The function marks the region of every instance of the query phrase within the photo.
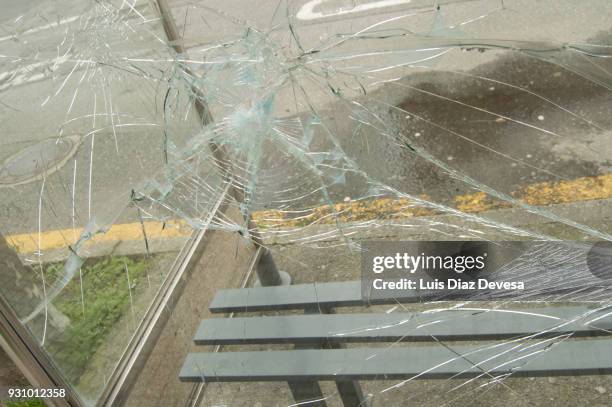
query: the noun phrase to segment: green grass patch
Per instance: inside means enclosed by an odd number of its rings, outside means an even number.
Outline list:
[[[97,349],[104,343],[107,336],[123,315],[130,311],[130,295],[126,267],[129,272],[130,288],[133,296],[140,286],[146,284],[147,260],[141,257],[137,258],[122,256],[111,256],[99,259],[91,259],[82,266],[82,275],[84,299],[84,308],[81,298],[81,282],[78,274],[74,277],[53,302],[56,309],[70,319],[70,323],[64,331],[56,335],[52,335],[45,347],[67,378],[73,383],[77,383]],[[60,278],[63,272],[63,263],[45,265],[46,279],[51,282]]]
[[[42,400],[38,399],[27,399],[29,400],[11,401],[7,401],[6,403],[6,407],[45,407],[46,405]]]

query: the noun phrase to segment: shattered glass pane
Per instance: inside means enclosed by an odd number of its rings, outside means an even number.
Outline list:
[[[18,3],[4,0],[0,20],[0,231],[17,258],[5,259],[0,292],[84,401],[93,406],[103,393],[167,279],[170,268],[184,255],[190,236],[199,231],[227,231],[269,249],[279,267],[299,283],[359,280],[362,241],[506,241],[521,240],[591,242],[612,240],[610,214],[612,191],[610,127],[612,50],[609,18],[612,6],[604,0],[550,2],[462,0],[376,0],[164,1],[115,0]],[[478,378],[365,380],[360,383],[372,405],[507,405],[551,405],[561,393],[578,388],[582,404],[608,403],[609,376],[526,378],[484,372]],[[547,298],[546,303],[588,303],[595,313],[608,308],[607,281],[587,274],[583,258],[573,253],[544,252],[559,264],[547,278],[520,264],[509,263],[509,272],[521,272],[545,290],[564,288],[563,295]],[[202,405],[293,405],[286,383],[243,383],[211,383],[203,388]],[[494,312],[515,307],[528,309],[534,305],[516,298],[494,301],[426,301],[416,304],[347,309],[349,313],[439,312],[443,310]],[[525,349],[540,346],[533,357],[572,337],[571,333],[551,337],[543,333],[499,342],[523,358]],[[328,405],[341,405],[337,389],[328,382],[321,387]],[[383,352],[412,344],[399,342],[367,344]],[[558,323],[588,323],[591,312]],[[242,214],[238,221],[219,208],[231,208]],[[562,402],[574,406],[580,398],[569,395]],[[419,326],[406,324],[406,335]]]

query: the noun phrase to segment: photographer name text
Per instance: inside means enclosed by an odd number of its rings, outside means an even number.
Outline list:
[[[525,290],[524,282],[520,281],[488,281],[487,279],[481,278],[474,280],[463,280],[459,278],[449,278],[444,281],[436,279],[435,280],[417,279],[412,279],[404,278],[397,280],[387,280],[380,278],[372,280],[372,287],[376,290]]]

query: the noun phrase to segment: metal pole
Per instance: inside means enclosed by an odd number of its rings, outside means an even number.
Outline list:
[[[256,271],[258,279],[255,283],[255,286],[266,286],[289,285],[291,284],[291,276],[286,272],[278,269],[272,255],[268,249],[261,246],[261,254],[257,266]]]
[[[256,270],[258,278],[256,285],[268,286],[279,285],[289,285],[291,282],[291,278],[287,272],[279,271],[269,250],[264,246],[257,228],[249,214],[249,216],[246,220],[253,242],[260,251],[260,257]],[[162,24],[166,35],[176,53],[181,54],[185,54],[185,50],[183,46],[172,14],[166,0],[156,0],[162,20]],[[203,126],[212,123],[213,119],[204,97],[200,89],[192,85],[191,90],[196,95],[195,102],[195,107]],[[231,165],[226,153],[222,148],[214,143],[209,143],[209,146],[216,161],[219,162],[223,172],[223,177],[229,182],[231,182]],[[234,197],[237,201],[241,200],[242,192],[234,186],[230,190],[230,195]],[[191,74],[188,68],[185,66],[186,73]]]

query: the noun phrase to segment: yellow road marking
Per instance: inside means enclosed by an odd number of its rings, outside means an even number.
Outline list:
[[[541,183],[530,185],[521,189],[518,193],[522,195],[525,202],[531,205],[546,205],[556,203],[564,203],[578,201],[601,199],[612,197],[612,174],[607,174],[596,177],[587,177],[553,183]]]
[[[82,227],[74,229],[66,229],[45,231],[41,233],[28,233],[6,236],[7,242],[15,248],[19,253],[26,253],[43,252],[49,250],[66,248],[70,245],[73,245],[83,231]],[[106,242],[136,241],[144,239],[141,223],[136,223],[118,224],[114,225],[105,233],[96,235],[93,238],[86,242],[86,246]],[[184,221],[170,221],[166,223],[154,221],[143,222],[147,237],[147,239],[163,239],[189,236],[192,231]]]
[[[416,203],[406,199],[383,198],[372,200],[354,201],[333,204],[333,209],[328,205],[304,211],[297,215],[275,210],[257,212],[252,215],[257,225],[262,228],[289,227],[299,227],[311,224],[330,224],[335,222],[337,217],[339,221],[344,222],[370,220],[375,219],[388,220],[436,214],[433,210],[421,207]],[[511,194],[517,200],[536,206],[610,198],[612,197],[612,173],[594,177],[585,177],[566,181],[537,183],[519,189]],[[463,212],[470,213],[476,213],[494,209],[499,209],[511,207],[510,203],[496,199],[483,192],[454,196],[453,207]]]
[[[290,213],[274,210],[253,212],[253,219],[259,228],[299,227],[311,224],[334,224],[337,216],[339,222],[364,221],[376,219],[389,220],[436,214],[433,210],[422,207],[407,199],[380,198],[380,199],[344,202],[334,204],[332,209],[328,204],[296,213]],[[531,205],[543,206],[547,205],[610,198],[612,197],[612,173],[594,177],[585,177],[566,181],[537,183],[523,187],[511,194],[517,199]],[[82,229],[47,230],[41,233],[26,233],[7,236],[7,240],[19,253],[30,253],[65,248],[74,243],[76,238],[82,233]],[[511,207],[509,203],[495,199],[483,192],[455,196],[453,206],[458,210],[468,213],[476,213],[488,210]],[[140,223],[114,224],[106,233],[97,235],[85,244],[90,245],[102,242],[117,243],[123,241],[134,241],[143,240],[142,227]],[[144,222],[147,238],[153,240],[189,236],[193,230],[183,221],[178,220],[164,223],[153,221]]]

